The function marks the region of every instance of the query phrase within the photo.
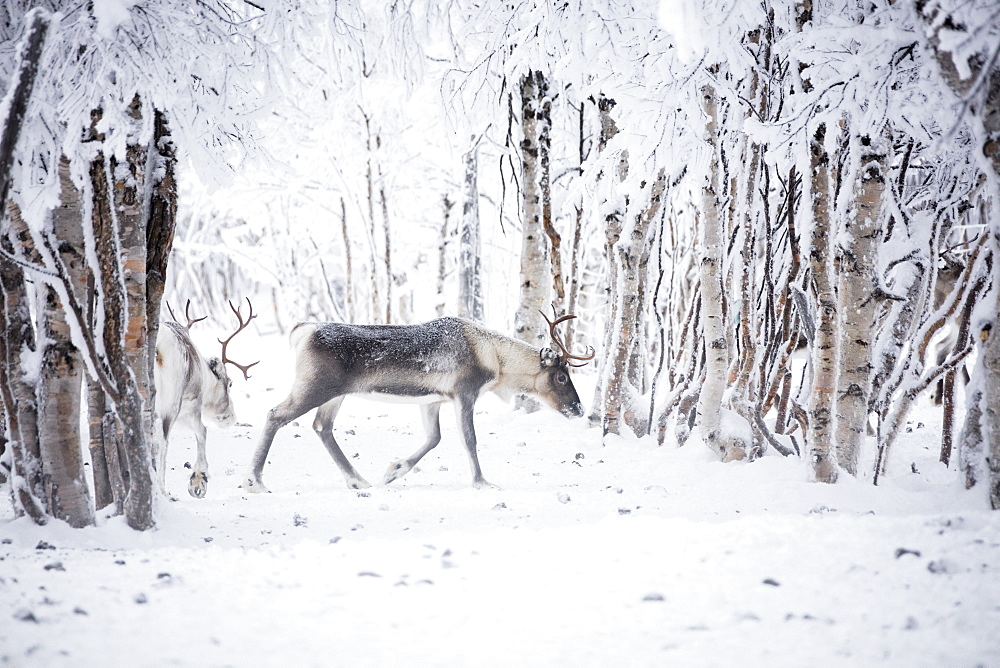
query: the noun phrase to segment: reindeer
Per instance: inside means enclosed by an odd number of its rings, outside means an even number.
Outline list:
[[[568,417],[580,417],[585,413],[568,371],[574,360],[585,363],[594,357],[593,351],[586,357],[571,354],[556,332],[557,325],[576,316],[566,315],[550,322],[544,314],[553,342],[559,351],[538,348],[458,318],[441,318],[419,325],[355,325],[335,323],[299,323],[289,335],[295,355],[295,377],[289,396],[270,411],[242,487],[251,492],[268,492],[260,477],[276,431],[313,408],[318,408],[312,427],[343,474],[349,488],[359,489],[371,486],[352,466],[332,434],[333,423],[347,394],[361,394],[378,400],[419,404],[427,440],[411,457],[391,463],[383,479],[386,485],[408,473],[440,440],[439,408],[446,400],[454,403],[459,428],[469,457],[475,487],[492,486],[484,479],[477,456],[477,439],[473,422],[474,404],[488,390],[506,400],[518,393],[532,394]]]
[[[227,347],[230,341],[256,317],[249,299],[250,313],[245,322],[239,309],[230,304],[239,322],[237,330],[225,341],[219,340],[222,345],[221,358],[204,358],[193,344],[189,332],[191,325],[206,318],[192,319],[189,314],[190,299],[185,308],[186,325],[181,325],[168,305],[173,322],[165,321],[159,330],[156,348],[156,363],[154,369],[155,399],[155,434],[157,442],[157,466],[159,483],[163,494],[167,494],[165,483],[167,443],[173,426],[179,423],[185,424],[195,432],[198,453],[195,467],[189,481],[188,491],[194,498],[204,498],[208,486],[205,419],[212,419],[218,427],[227,428],[235,422],[235,414],[230,392],[232,382],[226,371],[225,364],[229,363],[242,371],[247,380],[249,368],[257,364],[240,365],[227,357]]]

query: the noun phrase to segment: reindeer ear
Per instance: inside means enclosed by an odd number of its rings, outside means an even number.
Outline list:
[[[542,368],[549,368],[558,365],[560,361],[560,355],[550,348],[544,348],[540,350],[540,364]]]

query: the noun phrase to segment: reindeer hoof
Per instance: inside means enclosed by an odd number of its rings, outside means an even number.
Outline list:
[[[207,492],[208,478],[207,473],[198,471],[197,471],[190,477],[188,490],[192,497],[201,499],[205,497]]]
[[[385,475],[383,482],[386,486],[387,485],[400,478],[411,470],[412,466],[408,464],[405,460],[400,460],[390,465]]]
[[[355,490],[369,488],[372,486],[364,479],[359,477],[359,478],[348,479],[348,487]]]
[[[270,491],[260,480],[252,477],[247,477],[243,482],[240,487],[250,493],[269,493]]]
[[[473,487],[477,489],[486,489],[499,490],[499,487],[491,483],[483,478],[473,481]]]

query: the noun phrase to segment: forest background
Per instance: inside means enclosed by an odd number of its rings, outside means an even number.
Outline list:
[[[834,482],[844,473],[877,483],[916,397],[942,380],[941,458],[1000,507],[999,352],[991,326],[998,310],[996,201],[1000,158],[1000,10],[990,1],[665,2],[658,8],[622,2],[403,3],[138,2],[43,3],[40,9],[10,0],[0,8],[0,79],[3,83],[3,377],[7,474],[16,513],[86,527],[102,507],[117,508],[135,529],[155,526],[151,428],[152,355],[164,292],[226,322],[226,301],[254,297],[262,328],[285,330],[297,319],[403,324],[455,312],[542,346],[549,334],[537,311],[576,314],[566,341],[596,347],[598,363],[590,419],[608,435],[630,432],[683,442],[695,425],[722,461],[755,459],[769,449],[808,460],[813,481]],[[89,413],[89,471],[72,415]],[[964,363],[973,361],[963,403],[954,399]]]

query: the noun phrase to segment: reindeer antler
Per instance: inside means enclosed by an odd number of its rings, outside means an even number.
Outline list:
[[[249,376],[248,372],[251,367],[259,363],[259,361],[246,365],[242,365],[228,358],[226,354],[227,346],[232,339],[249,325],[250,321],[257,316],[253,313],[252,304],[248,297],[247,300],[250,311],[246,321],[244,321],[240,308],[235,307],[230,300],[229,305],[238,319],[239,325],[235,332],[224,341],[220,339],[218,340],[222,345],[222,362],[231,364],[242,371],[246,380],[248,380]]]
[[[550,321],[543,311],[539,311],[549,326],[551,338],[560,351],[562,360],[569,366],[578,367],[584,366],[586,362],[594,359],[596,352],[592,347],[588,347],[590,351],[589,356],[580,356],[572,354],[568,349],[556,331],[556,327],[563,322],[577,317],[576,315],[568,314],[561,317],[556,317],[556,321]],[[572,364],[570,360],[575,360],[584,362],[584,364]]]
[[[207,316],[194,319],[191,318],[189,312],[191,301],[192,300],[188,299],[185,308],[185,315],[187,322],[185,329],[189,330],[192,325],[207,318]],[[168,302],[166,304],[169,312],[174,321],[180,324]]]

